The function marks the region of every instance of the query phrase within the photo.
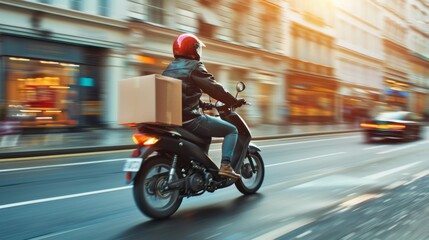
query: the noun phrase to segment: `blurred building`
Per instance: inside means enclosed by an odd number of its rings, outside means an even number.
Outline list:
[[[409,109],[417,113],[421,113],[429,109],[428,95],[429,93],[429,1],[421,0],[410,0],[407,9],[408,32],[407,39],[407,45],[409,53],[408,58],[409,65],[408,74],[410,87],[410,94]]]
[[[127,66],[126,75],[132,76],[162,72],[172,59],[172,44],[175,38],[182,32],[188,32],[195,33],[207,46],[203,51],[203,62],[216,79],[233,92],[238,81],[246,82],[247,90],[241,95],[254,105],[239,110],[246,116],[250,124],[267,123],[277,123],[281,121],[277,110],[283,105],[286,94],[285,80],[286,80],[288,38],[286,25],[287,21],[285,16],[286,2],[277,0],[252,0],[248,1],[226,0],[213,1],[163,0],[145,1],[129,0],[130,34],[127,44]]]
[[[354,121],[385,109],[407,109],[420,113],[429,108],[429,52],[428,21],[429,4],[427,0],[271,0],[75,0],[0,0],[0,104],[6,103],[7,117],[22,121],[26,127],[79,126],[101,126],[117,127],[118,98],[117,85],[119,80],[124,78],[162,72],[172,59],[172,43],[180,33],[189,32],[198,35],[207,46],[203,52],[203,62],[216,79],[233,92],[238,81],[244,81],[248,89],[241,94],[253,105],[238,109],[251,124],[280,124],[288,122],[335,122]]]
[[[338,82],[334,74],[335,34],[334,35],[335,9],[330,1],[307,0],[305,1],[297,0],[290,0],[288,16],[290,23],[291,46],[290,65],[287,76],[287,96],[290,113],[289,118],[291,122],[334,122],[336,110],[336,94],[338,86]]]
[[[410,80],[408,75],[409,67],[407,41],[408,28],[406,11],[408,2],[404,0],[396,0],[392,1],[384,0],[379,0],[378,3],[383,8],[382,15],[382,25],[384,60],[384,90],[385,98],[384,100],[389,108],[393,110],[408,109],[410,102]]]
[[[52,127],[99,126],[103,121],[103,115],[104,109],[109,108],[108,95],[116,89],[111,83],[122,77],[122,63],[118,63],[117,59],[123,56],[123,42],[127,35],[126,8],[122,1],[99,0],[95,1],[71,0],[0,0],[0,101],[5,104],[8,118],[21,121],[24,127]]]
[[[338,115],[337,120],[341,122],[355,122],[374,114],[383,108],[383,79],[384,65],[382,25],[381,8],[377,3],[371,0],[362,0],[358,1],[335,1],[336,13],[335,29],[337,53],[335,57],[335,65],[336,75],[341,82],[337,92],[338,101],[337,110]]]

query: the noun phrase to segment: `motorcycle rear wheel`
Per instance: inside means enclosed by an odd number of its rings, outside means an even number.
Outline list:
[[[263,160],[261,156],[257,151],[253,153],[249,153],[250,157],[255,169],[255,172],[253,172],[249,162],[249,158],[246,157],[243,161],[241,168],[240,175],[241,173],[241,178],[236,181],[235,184],[238,190],[245,195],[252,194],[256,193],[262,185],[264,179],[265,171],[264,164]]]
[[[172,160],[163,156],[155,156],[145,161],[141,171],[137,175],[134,182],[133,191],[134,199],[136,204],[142,213],[153,219],[161,219],[170,217],[171,215],[175,213],[181,204],[182,198],[179,193],[179,190],[163,190],[167,183]],[[175,177],[177,180],[177,173]]]

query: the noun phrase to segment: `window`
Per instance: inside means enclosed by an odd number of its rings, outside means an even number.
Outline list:
[[[232,7],[234,11],[234,12],[231,25],[232,35],[231,37],[237,42],[244,43],[246,40],[246,31],[248,28],[249,14],[250,8],[249,4],[242,0],[240,1],[235,1]]]
[[[82,0],[71,0],[70,3],[70,8],[74,10],[81,11],[82,9]]]
[[[52,2],[52,0],[39,0],[40,3],[49,4],[53,3]]]
[[[260,42],[262,47],[267,50],[273,51],[276,47],[275,45],[277,44],[278,34],[276,30],[280,24],[281,14],[281,10],[278,6],[270,4],[267,2],[262,2],[264,3],[263,7],[263,11],[261,15],[262,25],[262,35],[260,39],[261,41]]]
[[[6,82],[7,116],[8,119],[19,121],[22,127],[41,126],[73,126],[77,125],[79,116],[78,101],[79,101],[78,86],[77,82],[81,66],[71,63],[50,61],[37,59],[32,59],[17,57],[3,58],[6,62]]]
[[[99,0],[98,3],[98,14],[104,16],[108,16],[108,10],[109,0]]]
[[[164,1],[162,0],[148,0],[148,21],[152,23],[155,23],[163,25],[164,23],[164,13],[163,15],[164,7]]]

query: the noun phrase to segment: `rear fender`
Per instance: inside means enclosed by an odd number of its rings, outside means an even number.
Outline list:
[[[127,175],[126,180],[126,184],[132,184],[136,176],[141,170],[146,161],[151,155],[155,155],[159,154],[156,150],[155,148],[149,147],[142,147],[140,148],[139,149],[140,153],[138,156],[134,156],[132,157],[138,158],[142,158],[143,161],[138,171],[136,172],[126,172]]]
[[[195,144],[183,139],[171,138],[164,138],[152,146],[142,146],[140,149],[140,155],[136,158],[142,158],[143,161],[138,171],[136,172],[127,173],[127,180],[127,184],[132,183],[135,177],[141,170],[145,164],[146,160],[155,154],[160,155],[173,156],[171,155],[178,154],[179,158],[186,159],[193,159],[199,162],[205,166],[209,171],[218,171],[218,168],[203,150]]]

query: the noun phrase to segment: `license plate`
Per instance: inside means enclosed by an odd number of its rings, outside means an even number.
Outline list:
[[[123,171],[128,172],[137,172],[140,168],[142,161],[142,159],[140,158],[127,158],[123,168]]]

